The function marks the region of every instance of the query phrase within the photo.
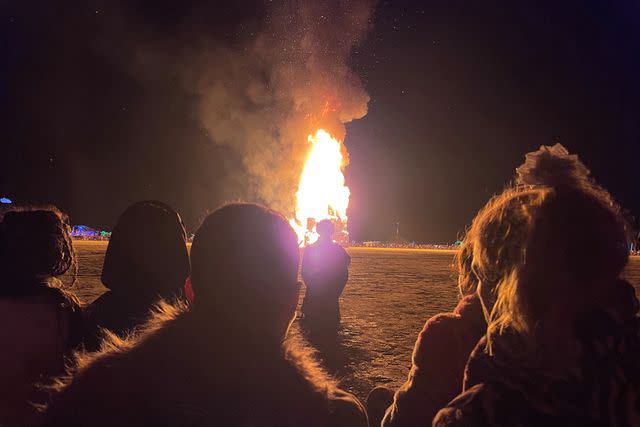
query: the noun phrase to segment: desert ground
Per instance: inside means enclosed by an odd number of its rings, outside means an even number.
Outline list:
[[[458,296],[452,263],[455,252],[422,250],[396,249],[350,248],[349,252],[352,258],[349,281],[341,299],[342,315],[342,329],[338,335],[343,356],[342,367],[336,373],[343,386],[363,400],[371,388],[378,385],[397,387],[405,380],[411,364],[411,352],[417,335],[426,320],[437,313],[450,310],[455,306]],[[79,256],[79,272],[75,291],[84,303],[90,303],[106,290],[99,281],[107,242],[77,241],[76,246]],[[625,273],[626,278],[632,283],[640,296],[640,257],[632,257]],[[292,333],[300,334],[295,324]]]

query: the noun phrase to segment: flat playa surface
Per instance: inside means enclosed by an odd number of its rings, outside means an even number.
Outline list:
[[[341,371],[341,384],[363,400],[371,388],[380,384],[395,388],[405,380],[411,364],[411,352],[418,333],[428,318],[440,312],[449,311],[455,307],[458,297],[456,286],[457,279],[452,266],[455,251],[400,249],[350,248],[349,252],[352,258],[349,281],[341,300],[343,326],[340,335],[346,360],[346,368]],[[106,290],[99,281],[107,242],[75,241],[80,260],[78,281],[75,290],[83,302],[89,303]],[[640,257],[632,257],[625,274],[640,295]],[[298,333],[295,326],[293,332]]]

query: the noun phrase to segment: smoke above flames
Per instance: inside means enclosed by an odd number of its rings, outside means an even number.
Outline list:
[[[345,136],[345,123],[363,117],[367,112],[368,96],[359,77],[350,68],[348,62],[351,51],[364,39],[372,24],[373,1],[369,0],[285,0],[262,3],[255,13],[246,13],[249,22],[225,26],[210,31],[206,14],[215,14],[215,7],[195,8],[176,25],[183,29],[169,37],[150,31],[139,36],[134,50],[126,60],[132,73],[139,77],[167,78],[175,80],[193,95],[193,114],[202,127],[210,144],[229,148],[240,159],[242,170],[229,174],[225,197],[261,202],[288,215],[294,212],[296,191],[309,145],[307,137],[321,127],[342,141]],[[254,18],[259,11],[262,17]]]
[[[215,143],[228,145],[239,151],[244,167],[253,184],[250,189],[259,200],[285,213],[293,212],[295,193],[309,144],[306,137],[321,126],[342,141],[345,135],[344,123],[363,117],[367,111],[368,96],[359,78],[348,66],[348,58],[353,47],[362,40],[370,25],[372,5],[365,1],[292,1],[280,3],[269,11],[264,30],[240,49],[218,45],[205,52],[205,61],[212,60],[215,64],[205,65],[197,78],[197,91],[200,95],[199,108],[200,119]]]

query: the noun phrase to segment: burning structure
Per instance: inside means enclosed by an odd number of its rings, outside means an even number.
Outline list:
[[[318,237],[316,230],[316,225],[318,221],[326,219],[332,220],[336,226],[335,240],[343,244],[348,242],[347,219],[347,210],[349,202],[350,190],[345,184],[345,178],[342,172],[347,163],[348,159],[344,145],[323,129],[319,129],[314,135],[309,135],[308,140],[310,144],[309,153],[300,177],[300,181],[296,195],[295,217],[289,222],[296,231],[301,245],[305,246],[316,241]]]

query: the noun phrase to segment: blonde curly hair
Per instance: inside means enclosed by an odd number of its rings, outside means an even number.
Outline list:
[[[557,145],[553,147],[543,147],[537,152],[528,154],[524,165],[518,168],[519,178],[516,187],[496,197],[475,219],[473,224],[485,234],[476,238],[473,254],[475,270],[481,281],[493,282],[492,292],[495,300],[487,314],[489,345],[492,336],[508,327],[523,337],[525,345],[535,348],[570,323],[574,314],[589,308],[606,306],[612,283],[618,278],[628,259],[625,223],[619,207],[610,194],[590,178],[588,169],[574,156],[569,155],[564,147]],[[551,313],[560,314],[565,320],[559,325],[549,321]],[[508,203],[515,191],[520,203]]]
[[[460,280],[461,292],[468,294],[475,292],[479,294],[487,321],[490,322],[497,297],[497,289],[503,279],[524,262],[526,254],[526,243],[532,228],[534,212],[541,204],[547,194],[547,190],[538,188],[508,187],[501,193],[493,197],[477,214],[468,230],[458,258],[459,271],[465,278]]]

